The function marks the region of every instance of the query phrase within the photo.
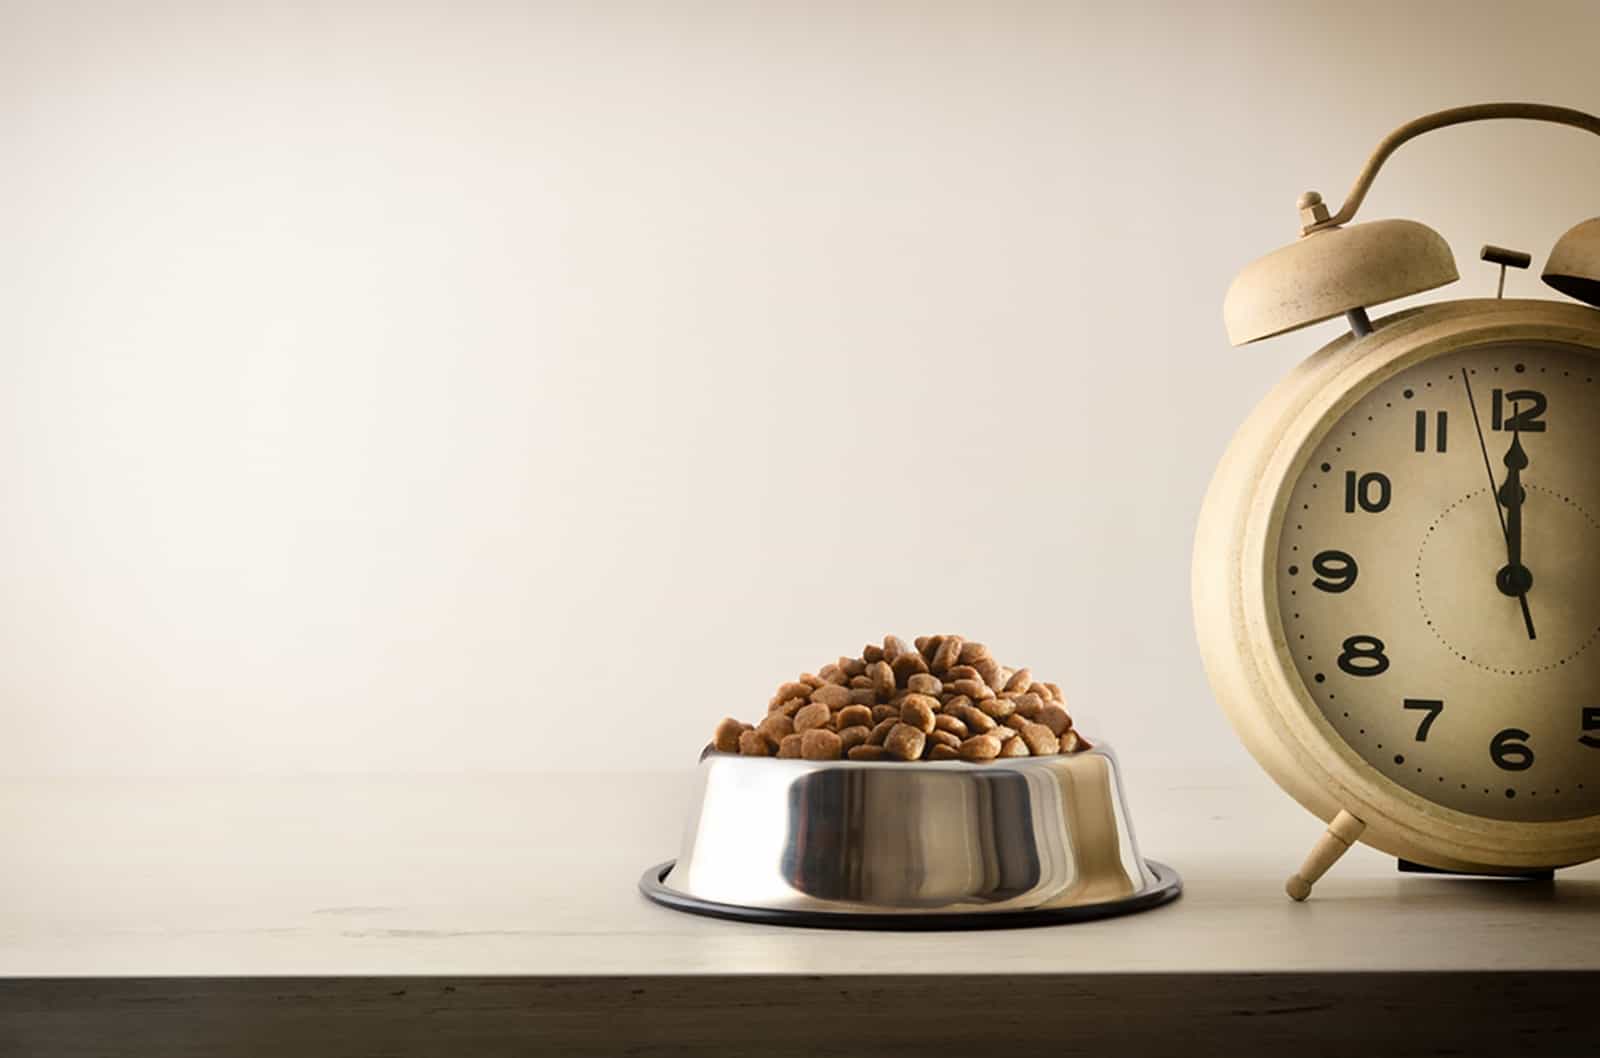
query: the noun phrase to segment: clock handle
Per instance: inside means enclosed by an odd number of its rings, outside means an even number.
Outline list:
[[[1288,879],[1284,888],[1292,899],[1298,902],[1306,900],[1315,884],[1349,849],[1365,829],[1365,824],[1347,811],[1341,809],[1305,859],[1299,870]]]
[[[1302,232],[1306,234],[1349,223],[1364,200],[1380,168],[1399,146],[1424,133],[1458,124],[1497,119],[1517,119],[1549,122],[1573,127],[1600,135],[1600,117],[1569,108],[1542,104],[1505,102],[1465,106],[1439,111],[1416,119],[1396,129],[1381,141],[1361,172],[1338,212],[1329,217],[1319,195],[1315,203],[1308,204]]]

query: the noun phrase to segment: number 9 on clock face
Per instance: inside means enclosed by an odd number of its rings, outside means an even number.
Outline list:
[[[1600,392],[1592,353],[1553,341],[1472,345],[1391,374],[1322,426],[1292,487],[1275,550],[1277,622],[1305,690],[1326,721],[1359,757],[1392,781],[1436,803],[1484,818],[1529,821],[1576,819],[1600,813]]]

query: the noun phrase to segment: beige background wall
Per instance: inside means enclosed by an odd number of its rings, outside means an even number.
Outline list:
[[[1337,202],[1372,144],[1393,125],[1431,108],[1505,97],[1600,108],[1600,4],[1559,4],[237,4],[0,3],[0,775],[686,768],[717,717],[759,714],[774,683],[886,632],[962,631],[1064,684],[1083,728],[1114,739],[1135,767],[1250,768],[1210,699],[1192,641],[1187,590],[1191,525],[1211,469],[1231,431],[1277,377],[1338,331],[1332,324],[1242,353],[1226,348],[1219,303],[1235,268],[1294,235],[1296,193],[1315,186]],[[1439,227],[1461,256],[1460,297],[1493,291],[1475,250],[1487,240],[1544,254],[1567,225],[1600,212],[1600,145],[1570,130],[1507,125],[1442,132],[1402,151],[1378,185],[1364,216],[1411,215]]]

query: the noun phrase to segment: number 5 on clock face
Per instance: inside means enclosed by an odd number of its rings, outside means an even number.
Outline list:
[[[1600,748],[1600,707],[1584,708],[1582,714],[1582,729],[1585,733],[1579,738],[1579,742],[1585,746],[1592,748]]]

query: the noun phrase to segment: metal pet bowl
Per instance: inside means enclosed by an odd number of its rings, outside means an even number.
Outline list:
[[[1182,882],[1172,868],[1140,858],[1123,797],[1116,757],[1102,746],[1077,754],[970,764],[963,762],[886,763],[741,757],[708,750],[701,756],[698,805],[685,832],[679,858],[647,870],[639,885],[645,896],[670,908],[725,918],[805,926],[870,929],[967,929],[1049,924],[1104,917],[1155,907],[1179,896]]]

